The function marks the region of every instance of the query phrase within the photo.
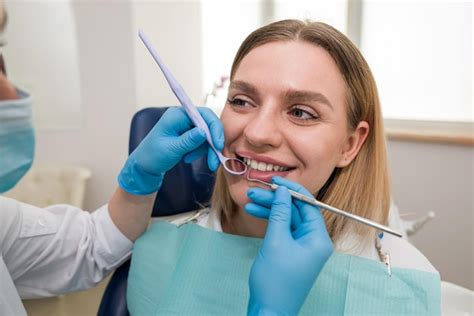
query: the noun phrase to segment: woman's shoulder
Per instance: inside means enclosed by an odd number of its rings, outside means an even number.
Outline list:
[[[222,231],[222,228],[220,224],[220,218],[216,212],[212,211],[208,208],[204,208],[204,209],[182,213],[174,215],[154,218],[153,221],[160,220],[179,226],[189,222],[192,222],[200,226],[218,231]]]
[[[389,254],[391,262],[392,267],[418,270],[433,273],[440,274],[436,269],[426,257],[411,243],[407,239],[403,238],[396,237],[388,234],[384,234],[381,243],[381,250]]]
[[[188,211],[190,212],[181,213],[173,215],[167,216],[161,216],[152,218],[152,222],[159,221],[165,221],[172,224],[177,225],[179,225],[183,223],[189,218],[193,216],[196,212],[197,211]]]
[[[343,253],[377,261],[380,261],[380,253],[389,255],[392,268],[397,268],[412,269],[427,272],[439,274],[439,273],[425,256],[406,238],[401,238],[388,234],[384,234],[382,238],[377,241],[362,240],[351,235],[349,235],[353,238],[345,237],[335,243],[336,248]]]

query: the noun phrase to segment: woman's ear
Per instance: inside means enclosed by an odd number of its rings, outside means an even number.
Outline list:
[[[364,143],[368,135],[369,131],[369,124],[365,121],[361,121],[356,128],[355,131],[350,134],[347,139],[341,159],[336,166],[340,168],[348,166],[357,155],[360,149]]]

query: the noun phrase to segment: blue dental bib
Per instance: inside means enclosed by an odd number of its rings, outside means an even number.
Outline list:
[[[262,243],[262,239],[237,236],[210,230],[191,223],[179,227],[159,220],[135,243],[129,275],[127,293],[128,308],[132,315],[246,315],[249,294],[248,279],[251,266]],[[367,259],[335,252],[324,267],[300,311],[301,315],[440,315],[440,280],[437,274],[410,269],[392,268],[392,276],[388,275],[386,267],[383,263]]]

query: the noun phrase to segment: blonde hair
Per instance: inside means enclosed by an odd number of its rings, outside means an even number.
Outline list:
[[[335,169],[315,198],[326,203],[383,224],[387,223],[390,200],[390,192],[383,122],[378,94],[375,81],[367,63],[355,45],[344,35],[329,25],[318,22],[307,22],[296,20],[283,20],[261,27],[249,35],[240,46],[232,65],[230,79],[232,79],[243,58],[253,49],[266,43],[280,41],[302,41],[311,43],[326,50],[332,57],[336,63],[344,79],[347,89],[347,118],[349,131],[354,131],[361,120],[369,123],[369,133],[357,156],[347,167]],[[341,216],[325,211],[324,216],[328,231],[333,241],[337,241],[348,232],[359,234],[362,239],[372,236],[374,231],[365,226],[358,224]],[[222,210],[223,219],[228,221],[237,210],[237,205],[232,201],[222,169],[217,172],[216,182],[211,202],[213,209]]]

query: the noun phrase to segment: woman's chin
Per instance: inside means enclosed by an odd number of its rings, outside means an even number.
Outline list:
[[[236,183],[230,184],[229,187],[230,194],[234,203],[235,203],[241,208],[242,208],[248,203],[252,201],[247,197],[247,192],[249,188],[249,187],[246,182],[247,181],[239,181]]]

